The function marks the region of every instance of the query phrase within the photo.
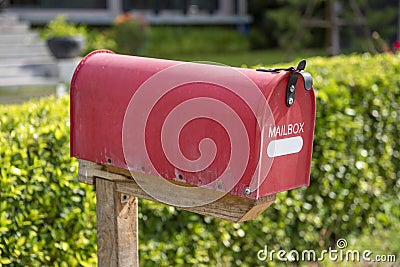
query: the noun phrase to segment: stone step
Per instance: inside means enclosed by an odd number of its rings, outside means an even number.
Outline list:
[[[56,78],[50,77],[32,77],[28,76],[26,77],[18,77],[18,79],[17,79],[13,77],[9,77],[1,78],[0,81],[0,88],[23,87],[30,86],[34,87],[39,86],[52,86],[57,84],[58,83],[58,79]]]
[[[51,57],[50,53],[48,51],[44,50],[45,51],[27,51],[15,52],[4,54],[0,54],[0,63],[1,63],[3,59],[11,59],[9,60],[16,59],[34,59],[47,57]]]
[[[33,53],[30,51],[24,51],[26,52],[12,53],[4,54],[0,54],[0,62],[3,62],[3,59],[8,60],[12,59],[11,60],[15,59],[17,60],[21,58],[29,59],[33,59],[51,57],[51,55],[46,51],[37,51],[39,52],[33,51]]]
[[[17,33],[20,34],[29,32],[30,26],[28,23],[24,22],[20,22],[17,24],[6,24],[8,23],[2,24],[0,26],[0,35],[3,34]]]
[[[10,58],[1,58],[0,56],[0,65],[21,64],[27,64],[46,63],[54,63],[54,59],[51,57],[46,55],[46,56],[31,55],[30,57]]]
[[[57,72],[57,65],[54,63],[49,63],[45,64],[18,64],[4,65],[0,65],[0,78],[10,77],[14,77],[14,78],[30,76],[31,77],[39,77],[37,76],[46,77],[57,77],[58,73]]]
[[[28,23],[18,20],[17,16],[4,13],[0,13],[0,89],[9,92],[11,99],[16,92],[22,88],[54,88],[60,81],[58,61],[53,58],[48,49],[45,41],[41,39],[39,33],[31,29]],[[0,98],[4,97],[4,94],[0,94]]]
[[[6,13],[0,13],[0,25],[9,24],[17,24],[19,21],[18,16],[14,14]]]
[[[24,36],[18,37],[13,37],[13,41],[10,37],[10,39],[2,38],[5,36],[1,35],[0,36],[0,48],[13,46],[14,47],[22,47],[32,45],[38,45],[47,46],[46,40],[44,40],[34,37],[28,37]]]
[[[46,45],[42,43],[34,43],[32,44],[20,44],[5,46],[7,45],[1,45],[0,43],[0,55],[15,54],[20,55],[24,55],[29,53],[32,54],[46,54],[50,56],[50,53]]]
[[[0,43],[4,44],[8,44],[27,43],[32,43],[41,41],[39,34],[37,32],[33,32],[31,31],[23,34],[9,33],[2,33],[0,36]]]

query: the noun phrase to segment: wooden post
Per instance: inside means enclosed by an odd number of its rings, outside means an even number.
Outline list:
[[[117,192],[115,182],[99,178],[95,178],[97,205],[96,203],[97,224],[98,262],[99,267],[106,266],[126,266],[135,267],[139,266],[138,247],[138,221],[137,212],[138,210],[136,197],[130,196]]]
[[[138,185],[133,177],[134,174],[136,179],[147,180],[147,186],[155,187],[159,186],[160,182],[163,178],[140,173],[132,173],[128,170],[96,163],[84,160],[79,160],[79,181],[96,187],[97,240],[98,248],[98,266],[127,267],[135,267],[139,266],[138,245],[138,214],[137,197],[158,202]],[[225,194],[219,199],[201,206],[187,207],[183,209],[233,222],[241,222],[249,220],[256,217],[272,204],[275,200],[276,195],[274,194],[263,197],[256,200],[248,198],[243,198],[229,194]],[[200,193],[193,195],[184,195],[184,197],[192,199],[214,196],[215,192],[211,190],[203,188]],[[175,199],[183,196],[177,194],[172,189],[168,189],[165,193]]]

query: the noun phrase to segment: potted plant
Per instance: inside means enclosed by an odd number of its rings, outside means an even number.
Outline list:
[[[68,58],[74,58],[80,54],[84,46],[84,36],[86,32],[85,27],[75,25],[66,21],[65,15],[59,15],[56,17],[47,24],[42,33],[42,37],[47,40],[47,45],[52,54],[57,58],[61,59]]]

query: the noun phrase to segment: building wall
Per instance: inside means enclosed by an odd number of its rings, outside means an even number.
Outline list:
[[[77,1],[65,0],[9,0],[8,12],[17,14],[22,18],[34,24],[44,24],[60,13],[66,14],[69,20],[74,22],[98,25],[104,25],[111,24],[116,16],[124,12],[141,13],[152,24],[215,24],[238,25],[248,24],[251,19],[247,12],[247,0],[150,0],[81,0]]]

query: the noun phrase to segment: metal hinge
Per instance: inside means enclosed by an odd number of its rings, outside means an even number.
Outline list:
[[[290,71],[289,79],[288,82],[286,90],[286,106],[291,107],[294,103],[296,90],[296,86],[299,75],[303,76],[304,82],[304,86],[306,90],[311,90],[312,88],[313,81],[312,80],[312,76],[307,72],[302,71],[305,69],[306,65],[306,60],[304,59],[298,63],[297,67],[281,68],[272,68],[268,69],[262,68],[258,68],[257,71],[270,72]]]

